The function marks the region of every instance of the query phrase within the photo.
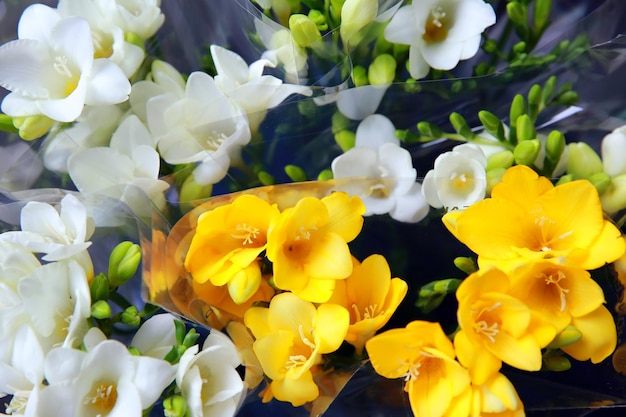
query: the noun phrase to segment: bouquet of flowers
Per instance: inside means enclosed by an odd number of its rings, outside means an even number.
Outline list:
[[[626,118],[620,74],[626,70],[625,47],[626,7],[619,0],[572,2],[565,0],[211,0],[162,3],[158,0],[61,0],[37,3],[0,0],[0,98],[0,331],[0,415],[49,416],[243,416],[269,412],[307,416],[365,414],[431,416],[505,416],[626,406],[626,350],[622,344],[623,286],[626,282],[626,241],[622,235],[626,209]]]

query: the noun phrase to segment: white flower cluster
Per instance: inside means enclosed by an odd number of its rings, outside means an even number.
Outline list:
[[[190,417],[234,415],[244,391],[244,383],[235,369],[241,362],[234,344],[220,332],[212,332],[205,341],[202,350],[196,345],[190,346],[183,354],[178,364],[174,365],[163,359],[178,344],[175,335],[174,317],[168,314],[157,314],[145,322],[138,330],[129,345],[137,354],[131,354],[128,346],[116,340],[109,339],[96,327],[91,327],[91,300],[89,283],[95,277],[88,249],[93,231],[93,222],[86,214],[85,206],[74,196],[68,193],[61,202],[59,212],[51,205],[34,202],[27,203],[21,211],[21,230],[0,234],[0,329],[3,336],[0,340],[0,397],[11,395],[6,414],[16,416],[79,416],[96,415],[140,417],[143,411],[151,408],[171,384],[187,403]]]

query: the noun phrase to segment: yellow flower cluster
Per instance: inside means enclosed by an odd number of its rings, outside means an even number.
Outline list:
[[[418,416],[524,415],[523,406],[512,384],[500,371],[503,363],[527,371],[540,371],[545,351],[560,349],[576,360],[602,361],[614,351],[617,340],[615,322],[606,307],[603,291],[588,272],[620,258],[626,250],[624,238],[612,223],[604,219],[600,200],[594,187],[587,181],[576,181],[556,186],[524,165],[508,169],[502,180],[493,190],[492,196],[462,211],[446,213],[442,221],[452,233],[478,255],[479,270],[467,277],[456,290],[458,329],[452,341],[444,334],[438,323],[415,321],[403,329],[390,330],[367,341],[366,348],[375,371],[388,378],[404,377],[413,413]]]
[[[348,243],[355,239],[361,231],[365,207],[360,199],[341,192],[334,192],[323,198],[305,197],[281,211],[278,206],[257,195],[243,194],[230,203],[200,214],[183,264],[191,276],[195,295],[214,307],[230,313],[230,317],[241,319],[255,339],[247,338],[239,326],[225,326],[237,344],[252,343],[252,349],[242,346],[255,381],[249,383],[253,385],[260,382],[258,366],[270,382],[263,395],[265,400],[273,398],[299,406],[314,400],[321,394],[314,377],[323,373],[324,354],[335,352],[345,341],[354,346],[356,355],[360,356],[367,341],[387,323],[407,292],[407,284],[399,278],[393,278],[387,262],[382,255],[372,255],[360,262],[352,256]]]

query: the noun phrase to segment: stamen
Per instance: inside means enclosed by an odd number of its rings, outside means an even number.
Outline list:
[[[408,381],[417,379],[420,373],[419,370],[421,367],[421,362],[420,362],[416,364],[410,363],[410,364],[405,362],[402,366],[408,364],[409,368],[407,372],[403,375],[400,377],[403,377],[405,382],[409,382]]]
[[[64,56],[57,56],[54,60],[53,64],[53,68],[60,74],[66,76],[67,78],[71,78],[73,77],[72,73],[67,64],[67,58]]]
[[[307,358],[303,355],[291,355],[293,356],[289,356],[285,366],[286,369],[292,369],[302,365],[306,362]]]
[[[560,281],[567,278],[567,277],[563,271],[559,271],[555,274],[544,275],[546,285],[554,284],[559,292],[560,306],[560,310],[561,312],[565,311],[567,304],[566,298],[566,294],[571,291],[562,287],[559,284]]]
[[[308,229],[304,228],[304,226],[300,226],[298,233],[294,239],[295,241],[304,240],[310,240],[311,238],[311,231]]]
[[[114,406],[117,399],[117,394],[115,386],[112,384],[103,384],[98,385],[92,397],[86,396],[83,402],[84,405],[88,405],[93,407],[99,410],[110,411]]]
[[[314,350],[316,347],[316,345],[306,338],[303,331],[303,326],[301,323],[298,328],[299,333],[300,337],[304,344]]]
[[[361,321],[361,317],[360,312],[357,305],[353,303],[351,306],[352,309],[354,310],[356,318],[356,322],[360,322]]]
[[[258,228],[249,226],[246,223],[236,224],[235,230],[239,233],[231,233],[231,237],[243,240],[243,245],[253,244],[255,239],[257,238],[261,231]]]
[[[486,320],[480,320],[475,323],[473,327],[474,331],[481,334],[486,336],[492,343],[495,343],[495,336],[500,333],[499,325],[496,321],[493,324],[489,325]],[[475,316],[480,319],[484,313],[493,311],[503,304],[500,302],[496,302],[493,306],[484,308]]]
[[[219,132],[214,130],[208,135],[206,143],[207,143],[207,148],[214,151],[218,149],[228,138],[228,136],[223,132]]]

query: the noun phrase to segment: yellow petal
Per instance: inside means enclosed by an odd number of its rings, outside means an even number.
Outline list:
[[[533,203],[537,198],[554,187],[550,181],[544,177],[539,177],[537,173],[527,166],[521,165],[517,165],[507,170],[503,176],[502,181],[496,185],[492,191],[492,197],[505,199],[513,202],[519,206],[525,211],[530,211]]]
[[[308,371],[303,373],[299,378],[293,379],[273,380],[271,384],[271,389],[275,398],[281,401],[291,402],[294,407],[298,407],[316,399],[319,394],[319,390],[313,379],[310,371]]]
[[[493,344],[487,344],[486,347],[490,350],[504,362],[516,368],[528,371],[538,371],[541,367],[542,362],[541,349],[534,337],[530,334],[516,339],[506,332],[501,332],[495,339]]]
[[[337,234],[333,233],[327,233],[313,246],[304,266],[304,272],[311,277],[327,279],[343,279],[348,277],[352,272],[353,263],[349,248],[345,240]]]
[[[318,347],[320,353],[329,353],[338,349],[342,342],[348,330],[349,322],[349,313],[344,307],[334,304],[321,304],[317,310],[317,321],[314,332],[315,343]]]
[[[284,379],[286,372],[285,365],[289,358],[290,350],[293,345],[293,334],[287,331],[281,331],[269,334],[256,340],[253,345],[253,350],[260,362],[264,372],[271,380],[280,380]]]
[[[328,232],[333,232],[338,234],[347,242],[352,241],[360,232],[364,221],[363,216],[365,212],[365,206],[360,198],[356,196],[350,196],[343,192],[334,192],[321,200],[327,208],[329,215],[329,219],[328,223],[325,227]]]
[[[602,229],[600,233],[591,244],[586,259],[582,262],[580,266],[589,270],[597,269],[607,263],[613,262],[623,256],[626,249],[626,243],[620,232],[612,223],[605,221]]]
[[[257,340],[273,332],[269,325],[269,309],[261,307],[253,307],[246,311],[244,318],[245,327],[249,328],[252,333]]]
[[[389,330],[373,337],[366,344],[366,348],[372,365],[376,372],[386,378],[393,379],[402,377],[409,371],[409,364],[408,360],[413,358],[419,354],[419,351],[411,346],[418,347],[419,345],[412,337],[413,333],[399,328]]]
[[[521,402],[513,385],[503,374],[497,373],[480,388],[482,396],[482,404],[481,411],[485,413],[500,413],[509,410],[516,410],[521,406]]]
[[[479,385],[484,383],[501,369],[502,361],[496,356],[480,344],[473,343],[467,336],[467,332],[462,330],[456,333],[454,340],[454,345],[459,362],[469,370],[472,383]]]
[[[391,282],[391,273],[387,262],[382,255],[371,255],[363,261],[361,265],[354,268],[352,274],[347,278],[348,288],[348,296],[351,301],[358,306],[364,307],[377,305],[382,307],[385,298],[388,293]]]
[[[286,330],[296,335],[300,334],[301,331],[305,334],[310,334],[314,328],[316,320],[316,310],[314,305],[309,302],[304,300],[292,293],[286,292],[277,295],[273,298],[270,304],[268,319],[272,330]]]
[[[328,301],[334,291],[337,280],[331,279],[317,279],[311,278],[303,288],[293,289],[292,292],[302,299],[316,303],[324,303]]]
[[[582,334],[581,339],[570,345],[561,348],[576,360],[582,361],[591,359],[592,363],[599,363],[611,354],[615,349],[617,342],[616,326],[613,318],[610,312],[603,305],[592,312],[584,316],[573,318],[571,325],[578,329]]]

